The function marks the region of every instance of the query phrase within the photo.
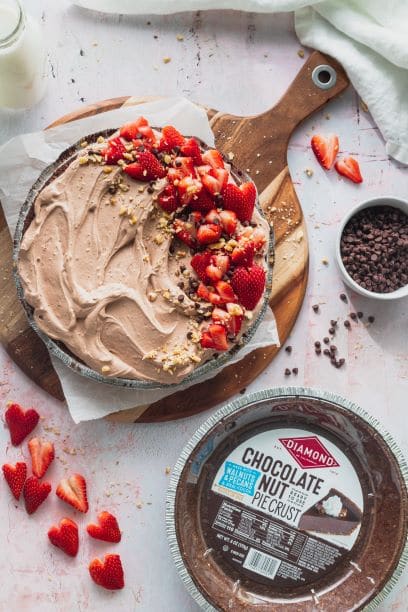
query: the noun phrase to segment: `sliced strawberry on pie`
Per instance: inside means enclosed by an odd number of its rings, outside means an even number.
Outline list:
[[[311,138],[311,147],[317,159],[324,169],[330,170],[333,165],[339,149],[339,141],[338,136],[334,134],[325,135],[317,134]]]
[[[204,283],[201,282],[197,290],[197,295],[203,300],[211,303],[215,305],[219,305],[225,303],[219,294],[212,288],[207,287]]]
[[[234,235],[236,230],[238,221],[236,213],[230,210],[221,210],[219,213],[220,218],[224,232],[230,236]]]
[[[198,228],[197,233],[197,240],[199,244],[204,245],[211,244],[217,242],[221,236],[222,232],[222,228],[219,224],[211,223],[205,223]]]
[[[241,184],[240,187],[232,183],[227,184],[222,194],[223,195],[224,207],[227,210],[233,211],[241,222],[247,222],[251,220],[253,214],[256,198],[256,190],[255,185],[251,182]]]
[[[255,251],[255,246],[254,242],[250,241],[251,242],[242,242],[236,247],[234,249],[231,254],[231,260],[235,266],[251,266],[253,263]]]
[[[175,186],[169,183],[158,196],[158,202],[161,208],[168,213],[172,213],[180,207],[180,204],[178,196],[178,192]]]
[[[79,547],[79,542],[78,525],[71,518],[63,518],[58,525],[52,525],[48,532],[48,538],[53,545],[59,548],[68,555],[74,557],[77,555]]]
[[[213,196],[221,194],[228,181],[228,171],[222,168],[218,168],[216,169],[212,169],[206,174],[201,175],[201,179],[202,183],[208,191]]]
[[[183,135],[173,126],[165,126],[162,130],[162,136],[159,143],[159,150],[164,151],[170,153],[174,149],[180,147],[185,143],[185,139]]]
[[[174,224],[175,236],[184,243],[191,248],[194,248],[196,245],[196,240],[193,233],[193,229],[190,222],[188,223],[180,219],[175,219]]]
[[[217,323],[209,324],[208,330],[202,332],[201,341],[201,346],[204,348],[209,348],[214,349],[218,351],[224,351],[228,349],[228,346],[226,330],[224,326]]]
[[[212,197],[207,190],[202,187],[199,192],[194,195],[190,202],[190,206],[192,210],[200,211],[201,213],[205,214],[214,208],[214,201]]]
[[[335,167],[336,171],[341,175],[347,178],[355,183],[362,183],[363,180],[357,160],[350,156],[340,160],[336,162]]]
[[[61,480],[56,490],[56,494],[59,498],[72,506],[79,511],[85,513],[88,511],[88,506],[86,482],[83,476],[79,474],[74,474],[69,477]]]
[[[238,298],[240,303],[248,310],[253,310],[256,306],[263,295],[266,281],[266,274],[264,268],[257,265],[253,265],[249,267],[240,266],[236,268],[232,277],[231,282],[232,287]]]
[[[210,165],[213,169],[217,169],[224,168],[224,162],[223,158],[221,154],[218,150],[214,149],[209,149],[202,154],[202,159],[204,163]]]
[[[29,440],[28,445],[31,457],[33,474],[39,478],[42,478],[45,474],[49,466],[55,458],[54,445],[49,441],[36,437]]]
[[[115,137],[108,140],[107,145],[101,152],[107,164],[116,164],[119,160],[123,159],[124,152],[126,154],[126,149],[124,145],[119,137]]]
[[[150,181],[166,177],[166,170],[155,156],[149,151],[144,151],[137,154],[136,161],[128,165],[123,168],[124,172],[134,179],[142,181]]]
[[[205,283],[209,280],[207,276],[206,271],[207,266],[209,266],[211,262],[212,256],[211,252],[207,251],[203,251],[195,254],[191,260],[191,266],[197,275],[199,279]]]
[[[211,261],[206,270],[206,275],[212,282],[216,282],[222,279],[227,272],[229,268],[230,264],[230,259],[228,255],[219,254],[211,256]]]
[[[15,499],[19,499],[25,483],[27,475],[27,466],[25,462],[18,462],[14,465],[10,464],[4,464],[2,467],[4,477]]]
[[[213,321],[222,324],[226,329],[229,335],[235,337],[239,332],[242,326],[243,314],[242,308],[237,304],[226,304],[227,310],[220,308],[216,307],[213,309],[212,316]]]
[[[182,145],[180,150],[181,154],[187,157],[191,157],[195,166],[198,166],[203,164],[202,156],[199,144],[195,138],[191,138],[186,140],[184,144]]]
[[[179,171],[181,178],[185,176],[194,176],[194,165],[192,157],[183,157],[179,156],[174,159],[174,165],[175,169]]]
[[[125,124],[120,129],[120,136],[128,141],[132,141],[134,139],[142,138],[143,134],[140,128],[145,127],[149,127],[149,123],[145,118],[141,116],[133,122]]]
[[[223,303],[233,302],[237,301],[233,288],[229,282],[220,280],[216,283],[215,288],[221,299]]]
[[[190,176],[186,176],[180,180],[177,185],[180,200],[183,205],[189,204],[197,194],[201,191],[202,187],[201,181]]]

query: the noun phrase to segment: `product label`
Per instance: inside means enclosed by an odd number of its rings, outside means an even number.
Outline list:
[[[220,466],[214,479],[208,497],[209,536],[211,543],[227,561],[260,582],[271,581],[287,586],[313,580],[334,566],[353,546],[359,534],[363,510],[363,498],[362,489],[355,469],[343,452],[327,438],[299,429],[286,428],[267,431],[254,436],[235,448]]]

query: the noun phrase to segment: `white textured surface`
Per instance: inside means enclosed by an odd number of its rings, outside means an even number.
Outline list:
[[[78,470],[88,478],[91,510],[88,517],[76,517],[83,526],[101,509],[112,510],[118,517],[124,534],[122,543],[110,546],[90,539],[82,531],[79,557],[72,561],[47,544],[46,532],[50,524],[62,516],[75,515],[53,495],[36,514],[28,518],[21,505],[16,509],[4,483],[0,483],[0,539],[2,543],[0,611],[11,605],[20,612],[136,610],[152,612],[192,612],[196,610],[173,569],[165,538],[164,501],[167,479],[165,468],[173,465],[182,447],[207,414],[169,424],[125,426],[102,422],[74,426],[64,406],[49,397],[23,376],[0,348],[0,400],[3,407],[9,398],[38,408],[48,426],[58,427],[62,435],[44,432],[56,445],[59,458],[49,473],[54,485],[65,472]],[[47,125],[58,116],[86,103],[119,95],[180,94],[220,109],[243,114],[258,113],[275,103],[304,61],[297,56],[298,47],[289,15],[257,16],[229,12],[154,18],[125,18],[98,15],[72,7],[66,0],[36,2],[32,0],[25,5],[43,21],[52,72],[47,96],[37,108],[25,113],[8,114],[0,111],[0,140]],[[344,370],[334,370],[326,360],[315,357],[312,342],[326,334],[329,320],[351,311],[337,296],[344,289],[334,263],[334,238],[339,220],[351,205],[361,199],[387,193],[405,198],[408,191],[408,169],[388,160],[384,146],[369,116],[359,110],[356,94],[350,90],[302,125],[294,135],[289,152],[289,166],[308,222],[311,256],[310,279],[305,303],[289,342],[294,348],[290,357],[283,351],[248,390],[285,384],[284,367],[300,367],[297,379],[291,376],[291,384],[323,387],[348,397],[382,420],[407,451],[406,400],[408,391],[407,328],[407,301],[378,305],[353,296],[353,308],[375,315],[376,321],[370,329],[360,325],[347,335],[341,329],[335,342],[348,362]],[[365,180],[359,188],[319,169],[307,145],[313,130],[338,132],[341,150],[357,155]],[[116,593],[104,592],[89,581],[86,567],[90,559],[109,551],[121,552],[127,580],[126,590]],[[380,611],[404,612],[408,606],[408,579],[407,572]],[[8,430],[1,429],[1,462],[18,460],[21,451],[8,446]],[[319,301],[322,313],[315,315],[310,306]],[[311,179],[304,174],[306,167],[315,170]],[[69,455],[62,449],[77,449],[77,455]],[[162,57],[170,56],[172,61],[164,66]],[[330,259],[327,268],[320,262],[323,257]],[[186,38],[180,43],[175,38],[179,32]]]

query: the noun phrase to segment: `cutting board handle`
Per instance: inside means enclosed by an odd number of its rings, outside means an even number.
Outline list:
[[[284,168],[287,164],[286,158],[288,141],[293,131],[299,123],[331,99],[338,95],[348,87],[349,80],[344,70],[338,62],[332,58],[315,50],[305,63],[285,93],[275,106],[253,119],[259,128],[262,124],[266,134],[269,126],[273,126],[273,130],[279,133],[274,135],[281,145],[277,152],[281,159],[275,161],[275,170],[278,170],[277,164]]]

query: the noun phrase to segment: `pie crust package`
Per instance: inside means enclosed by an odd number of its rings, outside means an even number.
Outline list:
[[[384,431],[377,421],[354,404],[330,393],[300,388],[287,388],[263,391],[238,400],[221,409],[200,427],[181,455],[173,474],[167,499],[167,527],[171,550],[178,570],[191,595],[204,610],[222,610],[271,612],[280,611],[300,612],[374,609],[392,589],[408,557],[407,534],[408,497],[407,492],[407,465],[392,437]]]

